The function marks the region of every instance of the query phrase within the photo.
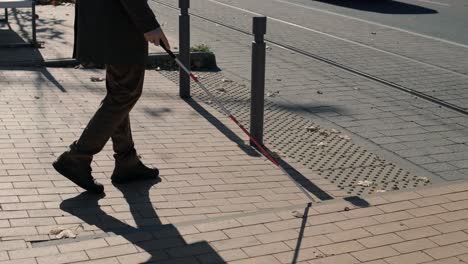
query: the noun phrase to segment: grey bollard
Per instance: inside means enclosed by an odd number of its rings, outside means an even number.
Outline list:
[[[37,45],[36,28],[36,1],[33,1],[32,6],[32,38],[32,43],[35,47]]]
[[[252,62],[251,85],[251,109],[250,132],[253,137],[263,146],[264,107],[265,76],[265,61],[266,45],[264,41],[264,36],[266,33],[266,27],[267,17],[253,17],[253,32],[255,40],[252,44]],[[255,146],[251,140],[250,145]]]
[[[190,6],[190,0],[179,0],[179,7],[181,11],[179,18],[179,58],[182,63],[190,70],[190,19],[188,11]],[[179,71],[180,75],[179,90],[179,94],[181,98],[187,99],[191,97],[190,92],[190,76],[181,69]]]

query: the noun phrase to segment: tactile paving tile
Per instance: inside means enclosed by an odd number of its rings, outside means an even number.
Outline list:
[[[419,187],[431,184],[430,178],[420,177],[405,170],[392,163],[385,160],[357,145],[337,131],[320,127],[316,124],[296,114],[277,107],[272,102],[266,101],[265,106],[264,143],[278,151],[280,155],[285,156],[305,166],[346,192],[351,196]],[[197,74],[203,83],[236,117],[248,129],[250,122],[250,89],[244,85],[228,80],[219,72],[199,72]],[[209,103],[216,109],[218,108],[196,84],[192,82],[192,95],[197,99]],[[175,71],[161,71],[160,73],[169,79],[177,83],[179,79],[179,73]]]

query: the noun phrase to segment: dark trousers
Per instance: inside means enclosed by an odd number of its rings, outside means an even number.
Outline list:
[[[75,142],[74,147],[80,153],[91,156],[101,151],[110,138],[112,138],[114,152],[119,156],[126,156],[130,153],[135,153],[134,144],[131,131],[129,113],[137,102],[141,95],[143,86],[145,70],[145,65],[135,64],[112,64],[106,66],[106,84],[107,94],[101,103],[99,108],[90,121],[77,142]]]

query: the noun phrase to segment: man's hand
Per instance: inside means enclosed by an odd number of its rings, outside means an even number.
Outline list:
[[[164,33],[161,28],[160,28],[144,33],[144,36],[147,41],[157,46],[161,45],[160,44],[160,41],[162,41],[168,49],[170,49],[170,45]]]

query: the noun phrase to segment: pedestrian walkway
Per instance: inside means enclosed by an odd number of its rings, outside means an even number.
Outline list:
[[[230,125],[227,118],[217,115],[209,106],[193,101],[186,102],[178,98],[176,85],[154,71],[148,71],[143,97],[132,113],[132,124],[137,148],[144,161],[161,169],[162,182],[124,187],[111,185],[110,178],[114,164],[110,145],[94,159],[92,167],[95,177],[105,184],[106,197],[95,197],[79,196],[81,190],[53,170],[50,163],[77,137],[96,108],[105,91],[104,82],[91,82],[90,78],[103,76],[102,70],[52,69],[3,69],[0,76],[2,90],[0,127],[2,128],[0,149],[2,188],[0,195],[2,203],[2,226],[0,233],[5,246],[0,247],[8,251],[8,257],[12,259],[29,256],[25,254],[16,255],[9,251],[26,247],[25,241],[45,241],[56,237],[49,232],[56,227],[76,230],[80,236],[95,235],[104,232],[120,233],[114,229],[125,228],[127,223],[137,232],[139,227],[165,225],[174,223],[223,217],[239,213],[255,212],[262,209],[285,207],[304,203],[305,197],[286,176],[267,160],[261,157],[240,138],[235,143],[230,138],[241,133],[240,129]]]
[[[174,264],[193,263],[309,263],[344,263],[390,264],[395,263],[468,263],[468,183],[460,181],[407,191],[392,192],[320,202],[318,197],[309,208],[307,198],[283,173],[248,145],[248,140],[237,126],[216,111],[208,102],[179,99],[176,85],[156,71],[148,69],[143,95],[131,115],[136,146],[145,163],[160,168],[162,181],[119,186],[111,184],[110,178],[114,165],[110,143],[92,162],[94,176],[105,185],[105,196],[96,196],[85,193],[54,171],[50,163],[79,135],[105,94],[104,71],[91,69],[0,67],[0,264],[109,263],[121,264],[142,263]],[[322,192],[338,194],[338,190],[304,167],[287,160],[291,167],[287,170],[293,174],[306,177]]]

